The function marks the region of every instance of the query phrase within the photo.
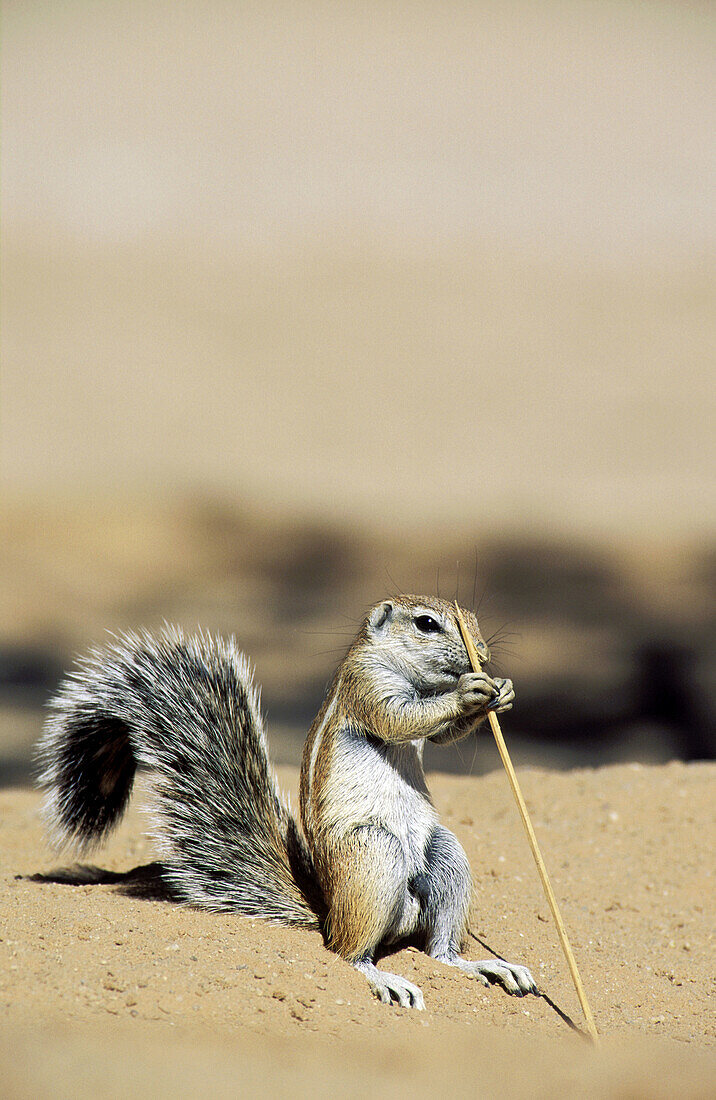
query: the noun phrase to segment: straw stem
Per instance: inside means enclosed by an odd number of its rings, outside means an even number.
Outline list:
[[[527,835],[530,847],[557,930],[590,1035],[596,1045],[599,1041],[599,1037],[564,924],[537,841],[522,792],[504,740],[497,716],[493,711],[488,711],[488,718]],[[456,601],[455,606],[457,622],[474,672],[480,671],[481,665],[475,646],[460,609]]]

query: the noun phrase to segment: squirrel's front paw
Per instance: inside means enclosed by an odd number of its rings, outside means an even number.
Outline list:
[[[495,678],[493,682],[495,687],[496,694],[490,703],[488,709],[498,713],[511,709],[515,697],[515,693],[512,681],[509,679]]]
[[[484,710],[488,708],[492,701],[498,697],[497,682],[492,680],[486,673],[480,671],[463,674],[460,678],[456,688],[456,693],[465,711]]]

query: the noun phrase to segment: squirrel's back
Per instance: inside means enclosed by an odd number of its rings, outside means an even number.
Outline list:
[[[38,750],[42,786],[46,789],[45,816],[56,843],[86,851],[101,840],[121,817],[129,800],[137,765],[147,768],[153,802],[154,832],[161,850],[165,876],[180,900],[211,909],[228,909],[285,923],[319,927],[321,902],[309,853],[297,822],[280,795],[269,765],[259,697],[248,661],[232,639],[226,641],[203,635],[188,637],[168,627],[157,635],[125,634],[79,663],[50,704],[50,713]]]

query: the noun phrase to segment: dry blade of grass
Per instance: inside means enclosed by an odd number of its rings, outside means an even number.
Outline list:
[[[566,930],[548,875],[520,786],[502,734],[497,715],[492,711],[488,711],[488,719],[515,798],[548,903],[552,913],[562,947],[582,1009],[590,1036],[595,1044],[600,1041],[595,1023],[568,938]],[[473,670],[477,673],[481,668],[481,663],[472,638],[467,628],[464,618],[456,600],[455,607],[457,621]]]

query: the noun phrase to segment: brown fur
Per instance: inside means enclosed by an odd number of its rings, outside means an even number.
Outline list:
[[[359,959],[370,944],[381,941],[384,923],[381,918],[383,898],[381,894],[383,883],[372,854],[347,841],[329,844],[330,857],[327,877],[331,899],[326,931],[328,945],[348,961]]]

